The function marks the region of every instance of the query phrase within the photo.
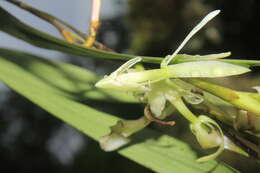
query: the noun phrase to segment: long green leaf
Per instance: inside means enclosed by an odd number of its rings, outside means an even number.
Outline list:
[[[114,116],[98,111],[86,105],[80,103],[68,97],[67,92],[64,88],[57,87],[56,83],[51,83],[50,80],[45,80],[50,77],[54,79],[59,83],[59,81],[66,80],[67,76],[65,75],[58,75],[58,71],[63,74],[72,73],[82,75],[82,69],[71,70],[75,67],[68,67],[71,65],[41,59],[38,57],[31,57],[31,55],[0,49],[0,79],[11,88],[58,118],[73,126],[82,132],[96,140],[109,132],[109,126],[115,124],[118,118]],[[157,172],[164,173],[180,172],[187,173],[194,172],[192,173],[208,172],[221,173],[223,172],[228,173],[235,172],[233,169],[223,163],[214,161],[213,160],[202,164],[195,162],[197,158],[197,154],[185,143],[167,135],[149,129],[145,129],[138,135],[131,145],[118,151],[122,155],[136,162]],[[93,75],[86,73],[87,77],[92,81]],[[56,71],[52,70],[52,66],[56,67]],[[40,72],[44,69],[45,73]],[[73,79],[71,82],[75,82]]]
[[[62,40],[54,37],[46,33],[40,31],[23,23],[16,18],[11,15],[6,11],[2,8],[0,6],[0,30],[1,30],[9,34],[25,41],[33,45],[43,48],[55,50],[76,55],[88,57],[92,57],[104,59],[127,60],[128,60],[132,58],[136,56],[131,55],[108,52],[91,48],[85,48],[85,47],[74,44],[69,43]],[[143,59],[145,60],[143,61],[155,62],[153,63],[160,62],[161,58],[155,58],[147,57]]]
[[[11,35],[27,42],[38,47],[59,51],[75,55],[86,57],[105,59],[114,60],[121,60],[125,61],[135,57],[135,55],[122,54],[118,53],[108,52],[91,48],[87,48],[79,45],[69,43],[62,40],[54,37],[46,33],[40,31],[23,23],[16,18],[0,7],[0,30],[1,30]],[[219,61],[237,64],[239,65],[256,66],[260,66],[260,61],[248,60],[235,60],[219,59]],[[205,58],[193,58],[189,55],[181,54],[176,55],[174,63],[178,63],[194,61],[205,60]],[[143,57],[143,62],[159,64],[163,58],[153,57]]]
[[[8,56],[9,61],[14,61],[20,64],[20,66],[33,75],[55,89],[57,93],[61,93],[66,96],[75,99],[84,101],[88,99],[93,100],[99,100],[113,102],[121,102],[136,103],[137,101],[132,95],[121,92],[117,92],[109,90],[99,89],[92,86],[100,79],[94,74],[94,73],[70,64],[61,63],[39,58],[39,57],[26,53],[18,51],[3,49],[0,48],[0,54],[3,56]],[[18,56],[21,59],[17,59]]]

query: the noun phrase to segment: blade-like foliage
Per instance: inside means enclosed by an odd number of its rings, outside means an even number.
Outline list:
[[[123,54],[104,51],[91,48],[86,48],[82,46],[74,44],[69,43],[62,40],[54,37],[46,33],[40,31],[34,28],[23,23],[13,16],[7,12],[7,11],[0,7],[0,30],[25,41],[29,43],[38,47],[54,50],[60,51],[62,52],[85,57],[114,60],[121,60],[125,61],[135,57],[134,55]],[[194,61],[207,60],[211,60],[204,57],[199,57],[194,58],[193,56],[181,54],[176,55],[174,63],[178,63]],[[219,59],[219,61],[232,63],[240,65],[253,66],[260,66],[260,61],[248,60],[233,60]],[[155,63],[159,64],[163,58],[151,57],[143,57],[142,62]]]
[[[94,73],[70,64],[62,63],[57,62],[44,59],[40,59],[39,57],[28,54],[18,51],[3,49],[0,48],[0,54],[3,56],[8,56],[8,60],[13,61],[20,64],[20,66],[37,78],[51,86],[56,90],[56,92],[68,97],[78,100],[82,100],[83,101],[88,99],[93,100],[99,100],[113,102],[121,102],[136,103],[137,101],[132,95],[121,92],[117,92],[103,89],[99,89],[93,86],[97,81],[99,79]],[[16,58],[20,56],[20,59]]]
[[[23,53],[9,50],[0,49],[0,79],[11,88],[58,118],[66,122],[96,140],[108,133],[110,126],[116,123],[118,118],[114,116],[98,111],[73,99],[73,95],[78,95],[77,91],[81,92],[86,81],[86,88],[91,88],[91,82],[95,80],[95,76],[92,74],[72,65],[42,59],[38,57]],[[235,172],[233,169],[220,162],[211,161],[201,164],[194,162],[197,158],[197,154],[185,143],[167,135],[149,129],[145,129],[135,137],[135,139],[131,145],[118,151],[122,155],[136,162],[157,172],[165,173],[180,172],[194,172],[192,173],[201,172]],[[99,91],[94,91],[97,93],[90,96],[87,93],[86,98],[98,98],[93,96],[100,94]]]
[[[23,23],[16,18],[0,7],[0,18],[1,16],[0,25],[0,30],[1,30],[9,34],[25,41],[33,45],[43,48],[55,50],[76,55],[94,58],[109,59],[124,60],[128,60],[134,57],[133,55],[121,54],[99,50],[91,48],[85,48],[85,47],[74,44],[69,43],[60,39],[54,37],[46,33],[40,31]],[[146,59],[152,62],[159,62],[161,58],[155,58],[155,59],[147,57]]]

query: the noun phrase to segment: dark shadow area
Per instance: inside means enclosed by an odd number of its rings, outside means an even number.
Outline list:
[[[117,173],[126,172],[141,172],[147,173],[151,171],[115,153],[109,153],[102,151],[96,142],[71,127],[67,130],[63,131],[64,123],[52,116],[29,101],[13,92],[9,92],[5,102],[1,102],[0,113],[0,152],[1,170],[8,170],[8,172],[13,172],[28,173],[36,171],[40,173],[47,172],[63,172],[68,173],[95,172],[104,173],[110,170]],[[77,145],[79,139],[81,141],[81,145]],[[56,144],[59,146],[55,148]]]

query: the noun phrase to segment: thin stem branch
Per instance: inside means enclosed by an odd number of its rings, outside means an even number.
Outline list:
[[[100,24],[99,18],[100,14],[101,2],[101,0],[92,0],[92,9],[90,25],[89,30],[89,34],[85,42],[84,41],[84,46],[88,47],[92,47],[95,41],[96,37]]]
[[[176,124],[176,122],[174,121],[164,121],[154,118],[154,117],[151,112],[149,106],[150,105],[147,105],[144,110],[144,114],[146,118],[150,121],[151,121],[164,125],[168,125],[172,126]]]
[[[92,12],[91,21],[99,21],[100,12],[101,4],[101,0],[93,0],[92,7]]]
[[[56,17],[45,12],[32,7],[25,3],[20,1],[14,0],[6,0],[6,1],[15,5],[23,9],[40,18],[55,26],[56,28],[57,24],[58,23],[59,23],[67,27],[77,34],[81,37],[83,38],[86,36],[82,32],[78,30],[74,27],[70,25],[64,21]],[[59,24],[58,28],[60,26]]]
[[[187,107],[183,101],[181,97],[179,97],[173,100],[170,100],[170,101],[179,112],[191,123],[195,123],[198,119]]]
[[[25,10],[38,17],[44,20],[55,27],[63,36],[67,38],[71,38],[70,36],[68,37],[65,35],[69,35],[69,32],[66,32],[64,26],[66,27],[75,33],[81,40],[85,40],[86,36],[86,35],[74,27],[70,25],[64,21],[52,15],[45,12],[32,7],[25,3],[17,0],[4,0],[20,8]],[[93,44],[95,48],[106,51],[113,52],[114,52],[113,50],[107,47],[101,43],[97,41],[96,40]],[[67,40],[70,42],[72,41]]]
[[[177,93],[176,93],[172,92],[174,93],[169,94],[171,93],[168,94],[167,98],[174,107],[189,121],[191,122],[189,123],[194,123],[198,120],[197,116],[194,115],[188,108],[183,101],[181,96]],[[174,81],[173,83],[172,81],[168,79],[167,81],[167,85],[168,83],[174,90],[178,91],[180,90],[180,86],[176,85]]]

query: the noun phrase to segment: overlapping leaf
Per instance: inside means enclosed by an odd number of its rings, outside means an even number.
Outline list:
[[[77,96],[77,91],[81,92],[86,80],[86,87],[89,88],[88,82],[95,80],[95,76],[92,74],[74,66],[62,63],[45,60],[39,58],[31,55],[19,52],[2,49],[0,51],[0,79],[11,88],[41,107],[55,116],[71,125],[96,140],[108,133],[110,126],[116,123],[119,118],[96,110],[88,106],[75,101],[73,96]],[[201,164],[194,162],[197,158],[197,154],[185,143],[167,135],[149,129],[145,129],[140,133],[136,137],[132,144],[125,148],[119,150],[119,153],[130,159],[155,171],[164,173],[171,172],[235,172],[233,169],[222,163],[211,161]],[[100,91],[96,91],[91,97],[87,93],[86,98],[96,99]],[[80,76],[84,73],[87,76]]]
[[[69,43],[45,33],[38,30],[25,24],[7,12],[7,11],[0,7],[0,18],[1,16],[0,25],[0,30],[25,41],[29,43],[38,47],[54,50],[60,51],[62,52],[85,57],[114,60],[121,60],[125,61],[135,57],[134,55],[115,53],[94,49],[90,48],[86,48],[78,45]],[[212,55],[208,57],[202,56],[193,56],[181,54],[176,55],[174,63],[191,62],[189,61],[212,60]],[[260,61],[252,60],[236,60],[220,59],[217,61],[227,62],[240,65],[247,66],[260,66]],[[151,63],[155,63],[159,64],[163,58],[151,57],[143,57],[143,62]]]

